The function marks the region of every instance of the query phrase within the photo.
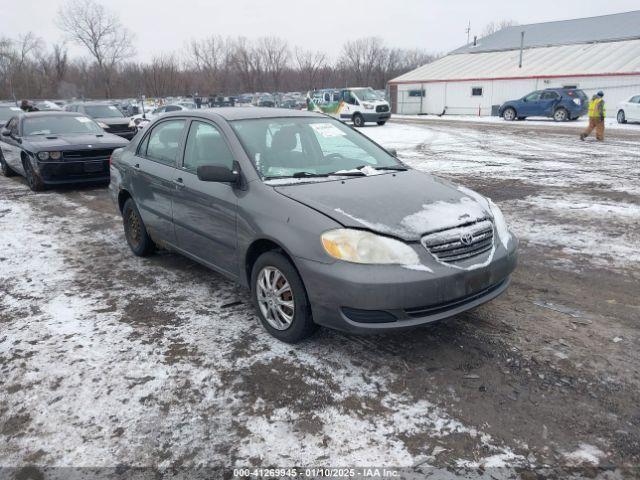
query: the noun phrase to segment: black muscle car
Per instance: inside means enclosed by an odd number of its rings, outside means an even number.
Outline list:
[[[19,113],[10,118],[0,133],[0,169],[5,176],[20,174],[26,178],[31,189],[35,191],[43,190],[47,185],[77,183],[108,183],[110,178],[109,167],[109,160],[113,150],[127,145],[128,141],[118,136],[106,132],[92,119],[82,114],[69,112],[34,112],[32,113]]]

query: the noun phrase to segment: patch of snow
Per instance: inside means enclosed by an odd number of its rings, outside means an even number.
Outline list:
[[[599,465],[601,459],[606,456],[604,452],[598,448],[592,445],[584,443],[581,443],[578,449],[564,455],[568,463],[573,466],[578,466],[586,463],[595,466]]]

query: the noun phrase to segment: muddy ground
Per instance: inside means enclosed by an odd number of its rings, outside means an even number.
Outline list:
[[[612,132],[604,144],[578,141],[572,129],[431,123],[396,123],[362,130],[380,143],[395,148],[406,163],[465,185],[495,199],[520,241],[520,262],[509,290],[496,300],[457,317],[413,331],[383,336],[355,337],[323,329],[310,340],[295,346],[278,343],[260,328],[247,293],[216,274],[169,251],[144,259],[134,258],[125,245],[120,220],[105,188],[74,188],[32,194],[21,177],[0,179],[0,466],[73,467],[153,466],[162,471],[209,466],[401,466],[418,473],[443,476],[464,473],[491,478],[566,476],[615,478],[640,474],[640,251],[640,132]]]

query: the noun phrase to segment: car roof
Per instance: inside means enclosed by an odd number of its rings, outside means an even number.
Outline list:
[[[304,111],[275,108],[248,107],[244,108],[240,107],[222,107],[214,109],[203,109],[169,113],[163,116],[165,119],[171,116],[188,116],[209,118],[212,120],[222,118],[228,121],[252,119],[292,117],[323,117],[324,115],[308,111]]]
[[[21,115],[24,118],[44,117],[53,116],[76,116],[74,117],[80,116],[85,117],[85,115],[81,113],[77,112],[71,112],[59,110],[51,110],[49,111],[22,112]]]

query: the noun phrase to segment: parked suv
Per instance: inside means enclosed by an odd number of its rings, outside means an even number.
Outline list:
[[[549,89],[534,91],[517,100],[511,100],[504,103],[499,110],[499,115],[509,121],[516,120],[522,120],[531,116],[541,116],[553,118],[556,121],[560,121],[575,120],[581,116],[586,114],[588,109],[588,98],[582,90],[569,88],[549,88]]]
[[[249,289],[264,327],[278,339],[288,342],[300,341],[320,325],[357,333],[380,332],[414,327],[457,314],[495,298],[506,289],[517,258],[517,244],[497,206],[479,194],[403,165],[395,156],[354,129],[323,114],[271,108],[224,108],[170,113],[157,118],[124,149],[114,151],[111,167],[111,193],[123,217],[125,237],[135,255],[148,255],[157,244],[176,251],[219,272]]]

